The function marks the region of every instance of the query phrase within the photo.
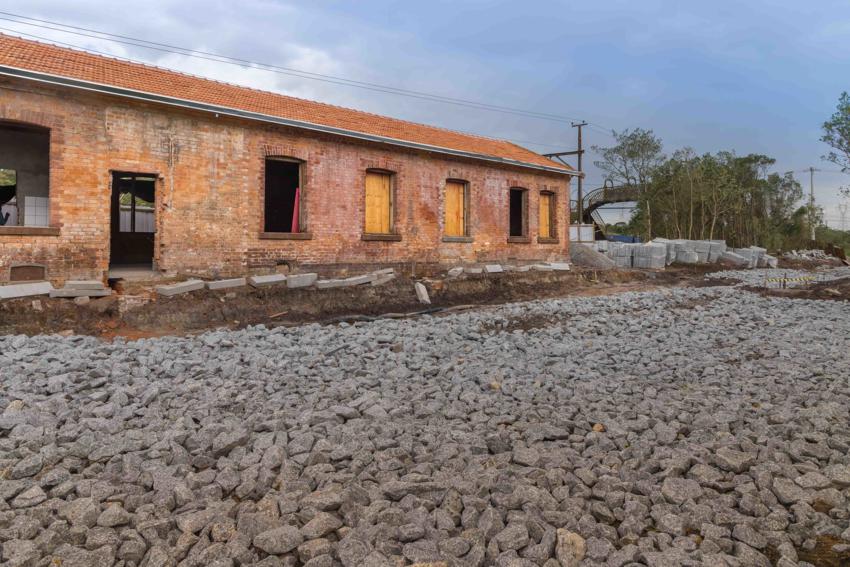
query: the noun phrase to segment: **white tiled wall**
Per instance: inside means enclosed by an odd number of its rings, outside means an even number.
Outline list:
[[[25,196],[24,211],[25,213],[24,226],[38,226],[45,227],[49,225],[49,198],[45,197]]]

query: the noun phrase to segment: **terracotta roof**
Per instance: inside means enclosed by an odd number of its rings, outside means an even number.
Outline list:
[[[435,151],[442,149],[464,152],[559,170],[570,171],[566,167],[527,149],[508,142],[405,121],[341,107],[215,81],[148,65],[111,58],[7,35],[0,33],[0,65],[114,88],[131,90],[153,95],[296,121],[362,134],[435,147]]]

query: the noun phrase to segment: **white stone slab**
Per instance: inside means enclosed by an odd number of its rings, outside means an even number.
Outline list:
[[[54,288],[50,282],[33,282],[35,283],[16,284],[0,286],[0,299],[9,299],[42,295],[48,295]]]
[[[464,270],[464,268],[459,266],[460,267],[455,267],[448,270],[447,276],[451,278],[455,278],[458,277],[463,274]]]
[[[157,294],[165,296],[172,296],[203,289],[205,286],[205,282],[197,279],[193,279],[173,284],[157,286],[155,289]]]
[[[559,262],[549,262],[548,265],[555,271],[570,271],[571,267],[571,263]]]
[[[220,290],[246,286],[247,282],[246,278],[237,278],[218,280],[210,281],[206,282],[207,289],[214,290]]]
[[[253,276],[248,279],[248,283],[253,287],[263,287],[284,284],[287,280],[287,276],[280,274],[273,274],[271,275],[267,275]]]
[[[326,289],[343,287],[347,287],[371,283],[372,279],[371,273],[367,275],[356,276],[343,279],[319,280],[315,283],[318,289]]]
[[[113,290],[108,288],[104,289],[75,289],[66,287],[66,288],[52,290],[49,294],[51,298],[65,298],[88,297],[104,297],[112,294]]]
[[[290,288],[300,288],[312,286],[317,280],[319,276],[315,273],[305,273],[301,274],[290,274],[287,278],[287,286]]]
[[[93,280],[71,280],[65,282],[64,289],[94,290],[101,290],[105,287],[101,281]]]
[[[484,270],[488,273],[503,273],[503,269],[501,265],[497,264],[488,264],[484,266]]]

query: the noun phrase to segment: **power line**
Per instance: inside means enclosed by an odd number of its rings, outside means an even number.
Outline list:
[[[307,71],[244,59],[162,43],[77,26],[0,11],[0,20],[94,39],[105,40],[127,45],[216,62],[251,68],[259,68],[281,74],[390,94],[490,111],[564,123],[570,123],[577,118],[486,103],[373,83]],[[86,50],[111,57],[116,56],[85,47]],[[34,36],[6,28],[0,28],[13,33]]]

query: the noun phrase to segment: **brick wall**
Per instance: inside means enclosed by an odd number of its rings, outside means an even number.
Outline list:
[[[51,128],[50,174],[51,226],[58,227],[58,236],[0,234],[0,281],[8,280],[11,265],[29,263],[46,264],[50,280],[104,277],[109,265],[111,171],[157,174],[156,193],[157,228],[155,258],[158,268],[167,272],[198,272],[213,275],[229,275],[268,270],[283,262],[293,265],[438,263],[563,259],[569,254],[566,233],[568,184],[565,176],[483,163],[267,125],[11,79],[0,79],[0,120],[18,121]],[[263,221],[264,161],[267,155],[302,159],[302,203],[309,240],[262,239]],[[394,225],[400,241],[363,241],[364,177],[370,167],[394,172]],[[449,178],[467,180],[470,190],[469,228],[472,242],[443,242],[442,195],[445,182]],[[513,186],[528,188],[529,243],[508,243],[508,190]],[[556,192],[558,243],[537,243],[538,194],[543,189]]]

